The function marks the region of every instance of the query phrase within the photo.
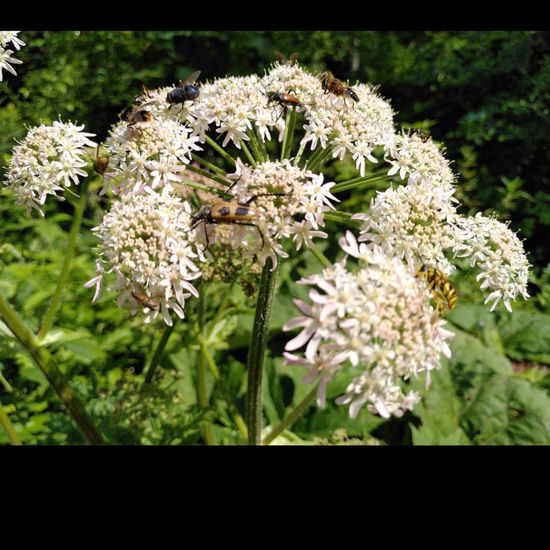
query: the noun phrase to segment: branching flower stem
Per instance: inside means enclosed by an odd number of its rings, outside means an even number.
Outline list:
[[[45,349],[41,347],[37,338],[20,318],[0,293],[0,317],[22,345],[29,353],[55,391],[87,441],[91,444],[103,444],[103,439],[99,431],[93,423],[80,401],[66,379],[57,366],[51,354]]]
[[[278,265],[272,269],[270,258],[265,263],[262,273],[258,294],[253,330],[249,351],[247,370],[248,370],[247,411],[248,441],[249,445],[260,445],[262,418],[262,380],[264,359],[268,336],[268,330],[271,311],[278,270]]]
[[[87,181],[85,180],[81,183],[80,196],[76,204],[68,239],[68,243],[63,262],[61,273],[58,278],[56,289],[42,323],[38,336],[40,342],[48,333],[51,329],[57,312],[61,304],[62,294],[65,289],[70,270],[70,265],[74,254],[83,216],[86,201]]]
[[[223,177],[206,171],[196,167],[189,164],[186,167],[186,169],[201,175],[225,186],[226,187],[230,186],[232,182]]]
[[[225,176],[226,172],[222,169],[206,160],[192,152],[191,157],[194,161],[195,161],[201,164],[206,168],[210,169],[211,170],[222,177]]]
[[[281,151],[281,160],[289,158],[292,147],[293,138],[294,134],[296,119],[296,112],[294,108],[289,108],[287,113],[286,122],[285,133]]]
[[[241,147],[247,158],[253,168],[256,168],[257,164],[255,159],[254,157],[247,146],[244,140],[241,140],[240,143]]]
[[[391,183],[392,178],[386,174],[382,175],[374,176],[367,177],[355,180],[356,181],[351,180],[347,182],[341,182],[333,186],[331,191],[336,193],[346,191],[351,189],[369,186],[376,183],[384,182]]]
[[[261,445],[268,445],[275,440],[277,436],[281,434],[286,429],[296,421],[307,409],[314,401],[317,393],[317,386],[315,386],[302,400],[263,440]]]
[[[207,135],[205,137],[205,141],[215,150],[233,167],[237,164],[236,163],[234,159],[221,147],[216,143],[216,141],[211,138]]]

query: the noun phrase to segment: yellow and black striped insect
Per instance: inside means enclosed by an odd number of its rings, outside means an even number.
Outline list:
[[[453,284],[437,269],[423,265],[417,272],[416,275],[421,278],[424,279],[433,292],[433,297],[436,304],[436,308],[438,312],[441,311],[452,310],[456,305],[458,299],[457,295],[457,291]]]

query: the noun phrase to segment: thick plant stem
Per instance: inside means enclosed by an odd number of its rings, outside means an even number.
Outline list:
[[[8,416],[0,402],[0,424],[3,428],[9,440],[11,445],[23,445],[17,434]]]
[[[43,339],[51,329],[57,312],[61,304],[62,294],[65,289],[70,270],[70,266],[74,253],[83,216],[86,200],[87,183],[85,180],[81,185],[81,194],[75,207],[71,226],[68,239],[68,243],[61,272],[57,280],[57,286],[49,306],[42,323],[38,336],[39,341]]]
[[[253,445],[260,445],[262,418],[262,381],[264,358],[268,335],[268,329],[273,299],[277,278],[278,266],[272,269],[270,257],[266,262],[263,269],[259,288],[251,343],[249,349],[248,366],[247,414],[248,436],[248,444]]]
[[[303,142],[300,145],[298,152],[293,162],[293,163],[296,167],[299,163],[301,159],[303,153],[307,143]]]
[[[209,404],[206,380],[206,360],[202,352],[199,357],[199,363],[197,377],[197,391],[199,407],[206,413],[208,409]],[[205,292],[201,290],[197,305],[198,328],[197,328],[202,336],[204,333],[205,299]],[[214,443],[212,428],[210,421],[205,417],[202,423],[202,429],[204,440],[207,445],[213,445]]]
[[[244,439],[246,440],[248,435],[247,427],[239,411],[230,394],[230,393],[222,379],[218,368],[208,348],[207,343],[202,334],[198,333],[197,338],[201,351],[212,374],[216,383],[220,389],[236,425]]]
[[[170,326],[166,327],[156,348],[150,363],[147,370],[143,384],[145,386],[151,383],[153,379],[155,373],[161,360],[165,350],[169,338],[173,331],[175,327],[175,322]]]
[[[205,141],[215,150],[230,164],[234,167],[236,164],[235,160],[221,147],[216,143],[213,139],[206,135],[205,137]]]
[[[264,439],[262,443],[264,445],[269,445],[273,440],[298,419],[313,402],[316,396],[317,390],[317,385],[306,396]]]
[[[91,420],[80,401],[64,376],[59,369],[50,353],[40,346],[37,339],[0,293],[0,317],[7,326],[31,356],[57,394],[69,413],[88,442],[92,444],[103,444],[102,436]]]

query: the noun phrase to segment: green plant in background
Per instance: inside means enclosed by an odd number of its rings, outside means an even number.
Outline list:
[[[74,204],[84,206],[83,230],[77,242],[71,229],[68,242],[76,244],[75,256],[64,253],[63,239],[73,217],[70,208],[39,202],[46,219],[30,221],[6,205],[13,198],[4,191],[1,289],[35,332],[51,303],[60,308],[57,321],[36,344],[67,379],[106,440],[113,443],[233,443],[242,441],[291,444],[372,442],[429,444],[547,443],[548,401],[545,395],[545,339],[514,337],[515,323],[495,323],[477,306],[475,324],[465,299],[449,317],[456,335],[452,342],[453,355],[435,375],[429,391],[414,382],[402,390],[424,398],[412,413],[386,421],[362,407],[351,420],[345,409],[330,402],[348,391],[354,372],[349,366],[329,383],[325,410],[308,406],[319,392],[300,383],[305,371],[281,360],[286,341],[280,330],[296,313],[292,299],[307,300],[308,291],[296,282],[341,258],[336,238],[345,227],[359,228],[349,213],[366,212],[377,190],[411,188],[410,176],[427,170],[433,179],[437,148],[419,134],[403,135],[393,146],[366,135],[338,148],[345,127],[363,115],[362,106],[380,109],[371,88],[352,86],[361,93],[358,104],[322,92],[320,80],[303,76],[298,65],[282,65],[257,81],[224,79],[201,85],[201,100],[168,109],[165,99],[169,87],[146,93],[135,102],[154,114],[153,124],[117,123],[104,145],[111,161],[104,177],[88,177],[89,192]],[[216,74],[202,64],[175,66],[184,50],[199,39],[209,53],[225,43],[230,51],[245,50],[241,68],[228,67],[238,74],[248,74],[247,63],[259,69],[275,44],[283,51],[300,50],[300,59],[310,56],[312,68],[321,70],[330,54],[333,71],[351,62],[351,68],[338,74],[361,74],[360,51],[390,43],[397,52],[405,38],[389,33],[315,33],[310,44],[301,38],[303,47],[288,48],[290,36],[283,33],[224,35],[213,33],[52,33],[41,45],[60,54],[56,66],[76,95],[57,113],[51,97],[41,103],[27,93],[28,110],[15,107],[25,94],[13,87],[0,115],[19,123],[19,116],[35,116],[49,122],[69,112],[92,120],[102,142],[108,126],[141,89],[183,78],[198,65],[207,77]],[[49,384],[7,331],[0,355],[4,388],[2,420],[10,422],[5,437],[19,437],[23,442],[72,443],[80,438],[52,396]],[[130,252],[136,245],[111,246],[124,231],[121,221],[147,219],[162,229],[163,212],[170,211],[168,228],[180,226],[180,259],[187,257],[202,271],[202,282],[182,289],[184,298],[158,293],[150,276],[144,279],[112,251]],[[260,230],[227,224],[206,227],[205,219],[190,231],[192,217],[203,206],[232,196],[244,201],[261,191],[280,195],[247,205],[261,210],[251,220]],[[101,268],[94,276],[91,247],[97,243],[88,229],[102,226],[103,270],[122,265],[121,276],[92,307],[83,282],[103,280]],[[458,196],[471,208],[484,204],[476,195],[481,180],[476,149],[463,147],[465,185]],[[530,197],[518,175],[494,191],[504,211],[524,206]],[[459,262],[460,274],[453,279],[461,292],[477,302],[482,296],[472,268]],[[182,203],[155,203],[159,191],[181,173],[186,168],[178,194]],[[412,128],[436,133],[439,121],[413,104]],[[97,192],[100,187],[122,207],[112,232],[102,216],[107,204]],[[267,101],[266,93],[284,90],[297,96],[304,105],[298,110]],[[369,223],[378,232],[393,202],[376,199]],[[528,306],[508,317],[544,327],[547,317]],[[46,282],[64,261],[68,284],[61,284],[63,300],[51,299],[55,284]],[[305,209],[280,193],[301,194],[315,192],[309,200],[326,208],[326,212]],[[140,182],[147,186],[156,209],[134,204],[128,190],[140,191]],[[468,43],[426,34],[450,56]],[[130,164],[133,146],[147,161],[128,178],[123,167]],[[170,319],[168,310],[186,318],[158,333],[155,317]],[[72,67],[79,54],[66,46],[76,40],[90,50],[85,63]],[[398,203],[420,208],[421,187],[409,196],[401,190]],[[291,169],[326,174],[317,182],[305,174],[290,184]],[[128,70],[101,73],[102,57],[115,65],[127,63]],[[254,258],[245,260],[233,249],[255,251],[264,267],[262,275]],[[409,216],[416,228],[437,227],[433,219]],[[162,141],[169,134],[169,143],[182,145],[172,162]],[[140,221],[130,226],[150,242],[153,232]],[[131,318],[111,302],[116,295],[138,316]],[[352,256],[362,250],[349,236],[341,245]],[[332,179],[339,183],[326,188],[340,199],[336,209],[322,188]],[[271,227],[274,212],[286,209],[288,218]],[[325,244],[312,244],[316,232],[331,235]],[[443,249],[449,246],[449,235],[441,232],[436,240]],[[503,244],[490,239],[477,244],[494,250]],[[205,122],[216,107],[219,118],[206,130]],[[539,280],[542,290],[535,302],[543,309],[545,280]],[[431,259],[448,274],[447,258]],[[103,84],[86,88],[86,76],[90,76]],[[294,235],[294,241],[279,242],[279,233]],[[230,116],[244,108],[246,115],[238,121]],[[37,71],[18,70],[26,81]],[[311,375],[319,365],[308,355]],[[160,63],[150,63],[162,52],[169,52]],[[438,164],[434,174],[445,174],[445,164]],[[88,174],[96,150],[88,152]],[[254,123],[251,129],[241,124],[246,117]],[[342,345],[343,333],[329,346]],[[270,428],[262,430],[262,411]],[[143,69],[135,67],[138,50]],[[428,249],[417,248],[422,260]],[[404,174],[409,183],[398,188]],[[143,313],[153,323],[144,326]],[[235,106],[238,96],[247,100]],[[385,159],[391,165],[378,169]],[[409,63],[418,52],[409,52]]]

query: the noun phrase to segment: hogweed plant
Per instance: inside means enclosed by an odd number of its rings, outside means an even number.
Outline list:
[[[331,86],[298,64],[276,63],[262,76],[227,77],[200,84],[198,97],[176,104],[166,100],[173,86],[143,91],[126,117],[114,124],[106,141],[96,150],[81,126],[60,122],[30,130],[25,140],[14,149],[5,184],[13,191],[16,203],[38,211],[50,194],[59,198],[82,178],[93,161],[104,182],[100,193],[112,199],[111,207],[94,231],[99,245],[95,277],[85,284],[96,289],[92,300],[97,301],[104,285],[117,294],[117,304],[155,328],[161,320],[167,326],[145,376],[150,385],[177,317],[191,325],[200,356],[198,367],[199,403],[208,406],[204,388],[205,372],[208,368],[223,395],[239,433],[253,445],[262,443],[262,381],[270,315],[281,264],[306,249],[321,262],[323,269],[298,281],[310,287],[308,301],[295,299],[298,315],[285,323],[284,331],[301,330],[287,341],[284,362],[306,371],[302,382],[313,385],[309,395],[263,438],[266,445],[280,434],[315,400],[320,408],[326,404],[327,385],[347,371],[355,375],[336,403],[349,406],[349,415],[354,418],[362,406],[383,417],[399,416],[416,405],[420,395],[407,389],[407,380],[424,372],[428,386],[431,371],[440,367],[442,356],[450,356],[451,331],[445,326],[445,305],[419,271],[427,265],[445,280],[455,271],[456,258],[467,258],[493,311],[500,301],[509,310],[518,294],[525,298],[529,265],[520,240],[507,226],[492,218],[460,215],[453,174],[440,148],[424,135],[396,130],[391,106],[368,84]],[[248,355],[246,423],[224,382],[224,365],[217,365],[204,328],[204,298],[212,281],[243,282],[261,269]],[[37,340],[2,299],[2,320],[31,352],[48,336],[56,309],[56,294]],[[327,220],[353,228],[339,238],[340,258],[331,263],[317,247],[317,242],[331,238],[325,228]],[[348,191],[380,187],[367,210],[348,212],[341,205]],[[329,181],[327,171],[351,158],[357,174],[341,182]],[[89,419],[69,410],[90,442],[98,442],[98,435],[90,433]],[[211,425],[204,421],[204,441],[212,442]],[[71,236],[73,244],[81,221],[73,221]],[[79,205],[83,208],[85,192],[81,184]],[[223,315],[223,304],[214,321]]]

